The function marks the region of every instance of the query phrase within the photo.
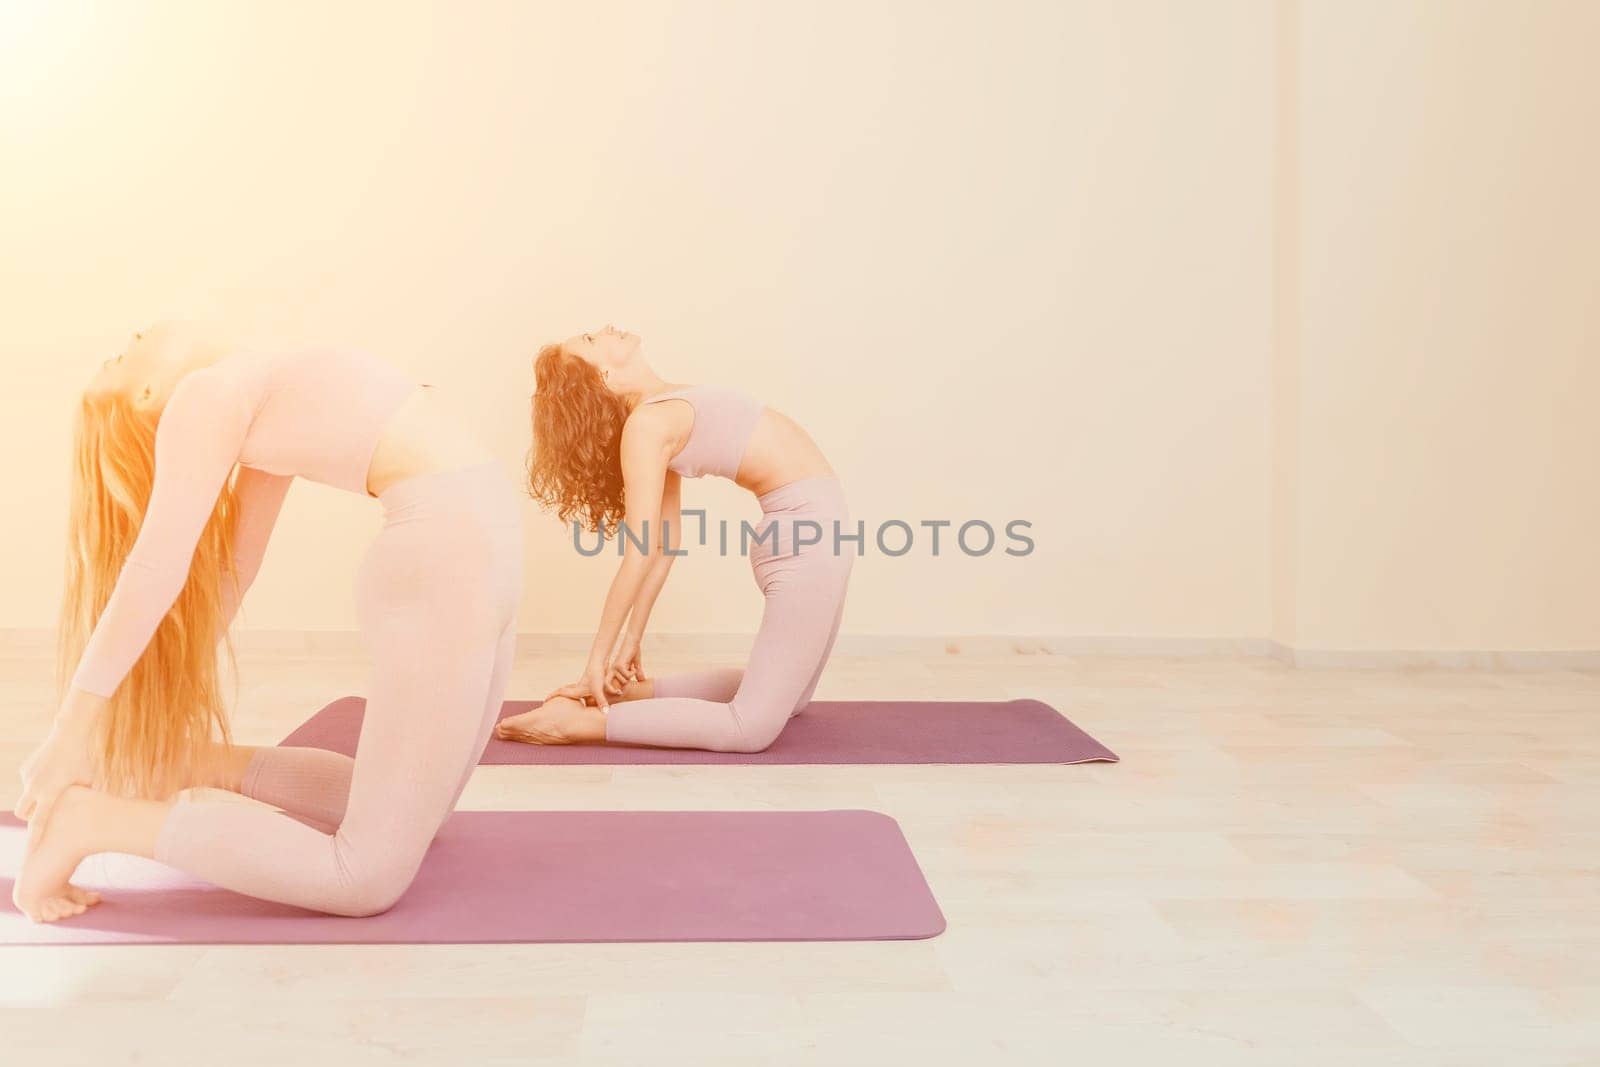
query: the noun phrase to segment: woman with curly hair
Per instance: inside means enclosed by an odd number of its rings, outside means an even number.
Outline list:
[[[68,881],[82,858],[117,851],[151,858],[240,893],[335,914],[368,915],[386,910],[404,892],[482,752],[498,712],[513,652],[522,555],[519,497],[507,473],[443,413],[433,393],[375,358],[348,351],[264,352],[237,350],[174,326],[137,333],[123,353],[105,362],[79,403],[60,661],[64,693],[50,734],[25,764],[16,815],[29,820],[29,844],[12,899],[35,922],[79,915],[98,898]],[[373,666],[356,758],[310,748],[232,746],[218,680],[218,644],[257,569],[288,486],[295,475],[379,500],[384,521],[356,576],[356,605]],[[175,793],[196,784],[228,789],[272,806],[219,802],[175,802]]]
[[[837,634],[852,558],[838,550],[837,532],[848,519],[841,484],[816,444],[799,424],[736,390],[707,385],[684,386],[666,382],[644,361],[638,336],[609,326],[544,347],[537,356],[529,485],[531,495],[562,518],[620,538],[624,556],[606,598],[583,678],[554,692],[539,708],[501,721],[496,734],[503,739],[543,744],[612,742],[736,752],[762,751],[810,700]],[[650,679],[643,672],[640,647],[650,613],[667,577],[680,539],[680,480],[710,474],[730,479],[756,496],[764,516],[748,539],[755,580],[766,602],[747,668],[709,670]]]

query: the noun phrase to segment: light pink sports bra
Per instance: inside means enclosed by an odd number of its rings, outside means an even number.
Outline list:
[[[681,399],[688,402],[694,410],[694,422],[687,441],[667,467],[684,477],[695,478],[710,474],[734,480],[746,449],[764,408],[760,402],[738,390],[720,386],[698,385],[671,391],[647,398],[645,404],[670,399]]]

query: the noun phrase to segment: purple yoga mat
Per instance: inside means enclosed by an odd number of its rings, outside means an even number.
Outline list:
[[[728,753],[613,745],[542,746],[491,739],[479,763],[486,765],[752,764],[773,765],[836,764],[849,765],[922,764],[1068,764],[1095,761],[1116,762],[1119,757],[1046,704],[1032,699],[1004,702],[814,702],[792,720],[771,747],[759,753]],[[324,707],[280,742],[284,746],[316,747],[354,756],[365,704],[363,697],[347,696]],[[501,718],[536,707],[539,702],[506,701]]]
[[[145,859],[121,855],[90,857],[73,881],[102,892],[102,902],[82,915],[53,924],[32,924],[9,904],[25,838],[25,826],[8,814],[0,818],[0,944],[484,943],[923,939],[942,933],[945,921],[896,822],[868,810],[801,812],[456,812],[437,836],[414,883],[393,910],[364,919],[329,916],[237,895]]]

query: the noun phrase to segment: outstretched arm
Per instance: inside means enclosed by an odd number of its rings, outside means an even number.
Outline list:
[[[650,569],[634,601],[626,630],[637,636],[642,636],[654,605],[666,582],[681,539],[681,476],[674,471],[668,471],[665,478],[660,517],[662,527],[663,551],[652,560]]]
[[[234,467],[252,413],[248,401],[232,381],[198,370],[181,381],[165,405],[156,432],[154,484],[141,527],[73,676],[72,688],[109,698],[137,660],[183,588],[199,538]]]
[[[608,591],[584,675],[592,696],[601,707],[607,706],[606,675],[611,653],[657,559],[664,555],[660,528],[671,443],[657,418],[637,411],[624,426],[620,452],[625,491],[625,529],[618,532],[624,556]]]
[[[681,539],[680,476],[669,469],[665,478],[661,516],[662,553],[652,559],[650,568],[636,596],[617,645],[607,678],[616,692],[621,693],[628,683],[641,682],[646,679],[641,656],[641,644],[652,609],[667,579]]]

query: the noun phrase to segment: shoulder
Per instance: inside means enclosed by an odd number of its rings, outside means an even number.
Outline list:
[[[158,422],[158,436],[190,428],[209,428],[218,431],[242,427],[241,423],[247,423],[254,409],[248,391],[237,377],[228,373],[224,367],[214,365],[189,372],[174,386],[163,407]]]
[[[626,442],[630,437],[642,440],[658,437],[670,437],[681,420],[682,414],[676,405],[661,401],[638,404],[628,416],[623,426],[623,438]]]
[[[623,456],[629,458],[641,458],[655,456],[670,458],[674,443],[681,432],[682,415],[673,410],[677,405],[658,403],[638,405],[625,421],[622,431],[620,445]]]

